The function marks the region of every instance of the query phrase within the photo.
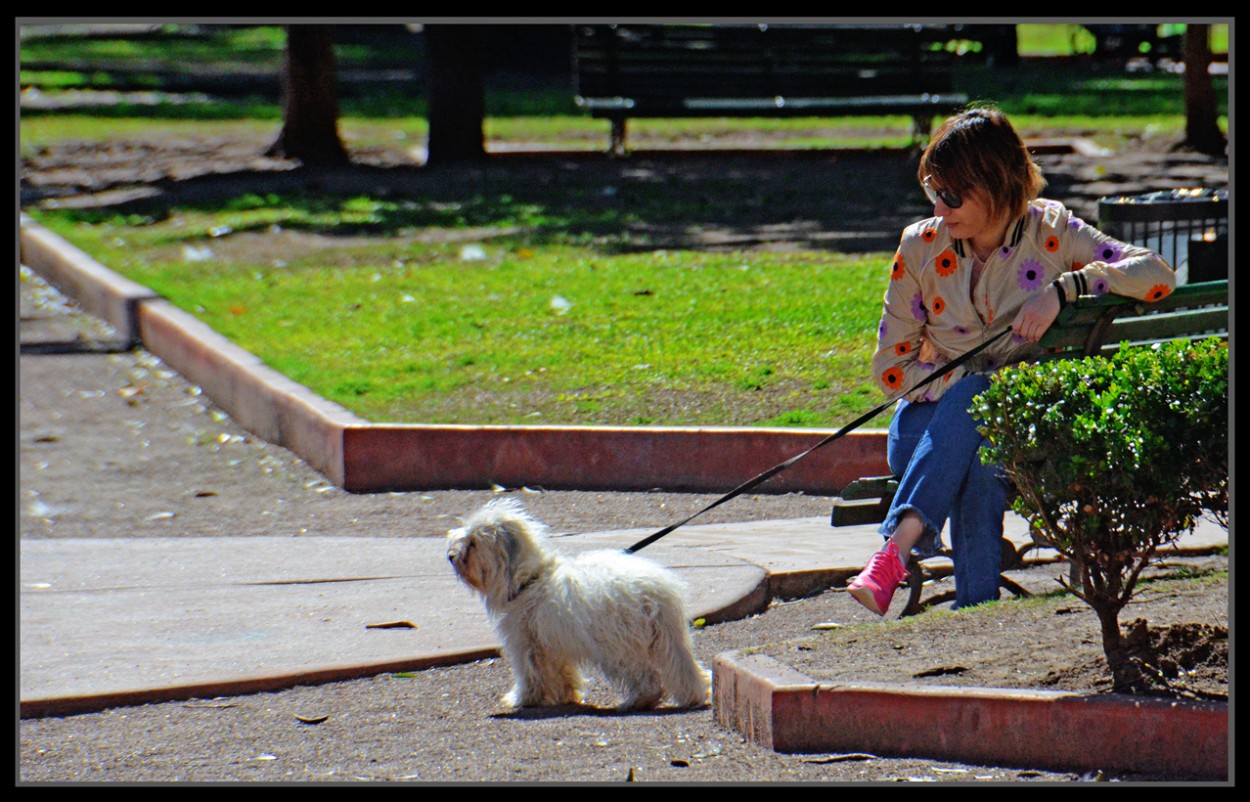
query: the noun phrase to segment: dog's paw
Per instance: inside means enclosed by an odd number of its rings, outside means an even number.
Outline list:
[[[640,711],[653,710],[659,707],[662,700],[662,695],[658,694],[649,694],[644,696],[632,697],[627,697],[617,709],[624,711]]]
[[[686,700],[675,700],[674,705],[679,708],[684,709],[699,709],[711,706],[711,698],[706,697]]]

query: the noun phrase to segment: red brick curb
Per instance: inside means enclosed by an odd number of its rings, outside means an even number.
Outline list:
[[[19,240],[21,264],[30,268],[77,302],[85,311],[109,324],[131,345],[139,342],[139,309],[143,302],[160,298],[153,291],[108,270],[85,253],[23,215],[21,219]]]
[[[1138,772],[1182,778],[1227,781],[1229,777],[1228,703],[1176,701],[1109,694],[1084,695],[1071,692],[929,686],[906,687],[867,683],[855,686],[822,684],[768,656],[735,652],[718,655],[714,663],[714,711],[717,721],[762,746],[782,752],[835,751],[860,752],[899,757],[920,757],[978,764],[1067,771]]]
[[[80,302],[85,310],[113,325],[129,342],[141,344],[194,384],[243,427],[262,438],[292,450],[337,485],[354,492],[486,487],[493,483],[507,487],[538,486],[551,489],[642,490],[658,487],[674,491],[723,492],[811,447],[830,433],[822,430],[707,427],[456,426],[373,424],[296,384],[147,289],[118,276],[26,217],[20,227],[21,261]],[[884,431],[854,431],[831,449],[813,454],[760,486],[763,491],[832,494],[858,476],[886,473]]]

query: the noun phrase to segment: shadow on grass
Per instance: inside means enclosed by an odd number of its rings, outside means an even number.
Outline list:
[[[931,211],[916,187],[914,153],[885,149],[876,151],[654,151],[614,160],[602,154],[496,154],[484,164],[446,167],[353,165],[337,169],[291,168],[289,163],[275,163],[272,169],[233,169],[216,154],[185,152],[186,172],[201,170],[191,177],[143,179],[141,165],[117,168],[93,186],[64,186],[43,192],[60,195],[55,205],[84,221],[162,220],[187,208],[213,214],[270,206],[287,208],[289,220],[282,227],[330,236],[394,237],[430,229],[494,229],[539,245],[558,242],[590,244],[615,252],[660,249],[820,249],[844,252],[888,251],[897,245],[898,231]]]

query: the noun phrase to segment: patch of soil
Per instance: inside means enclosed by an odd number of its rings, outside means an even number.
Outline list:
[[[880,625],[848,626],[834,617],[819,634],[788,642],[774,642],[758,650],[824,683],[877,682],[1059,690],[1086,693],[1111,692],[1111,675],[1105,660],[1097,615],[1081,601],[1065,594],[1008,601],[957,612],[938,610]],[[1152,569],[1121,617],[1122,628],[1131,640],[1135,631],[1141,644],[1135,653],[1155,679],[1152,695],[1183,698],[1228,700],[1228,594],[1226,577],[1191,575],[1219,568],[1224,558],[1208,557],[1169,561]],[[1054,581],[1061,567],[1036,567],[1012,574],[1029,592],[1043,594],[1056,587]]]

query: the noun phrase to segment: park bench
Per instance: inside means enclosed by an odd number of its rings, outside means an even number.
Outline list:
[[[968,101],[966,95],[952,92],[953,55],[941,48],[943,33],[922,25],[618,25],[576,25],[574,48],[577,105],[597,118],[611,121],[610,152],[622,156],[626,151],[626,120],[633,118],[910,115],[913,119],[915,140],[927,139],[934,116],[950,114]]]
[[[1145,302],[1114,295],[1084,296],[1066,306],[1041,341],[1044,360],[1111,354],[1123,344],[1142,345],[1182,338],[1195,339],[1218,335],[1228,337],[1228,283],[1227,279],[1183,285],[1159,302]],[[858,478],[847,485],[833,503],[831,522],[834,527],[882,522],[899,484],[897,475]],[[909,615],[955,598],[953,591],[938,593],[922,600],[924,585],[951,575],[950,561],[920,562],[913,557],[909,566],[909,597],[902,614]],[[1002,568],[1004,572],[1022,567],[1025,554],[1044,543],[1031,542],[1018,548],[1005,537],[1002,542]],[[1017,597],[1029,594],[1005,574],[1000,577],[1000,586]],[[951,558],[949,551],[938,556]]]

